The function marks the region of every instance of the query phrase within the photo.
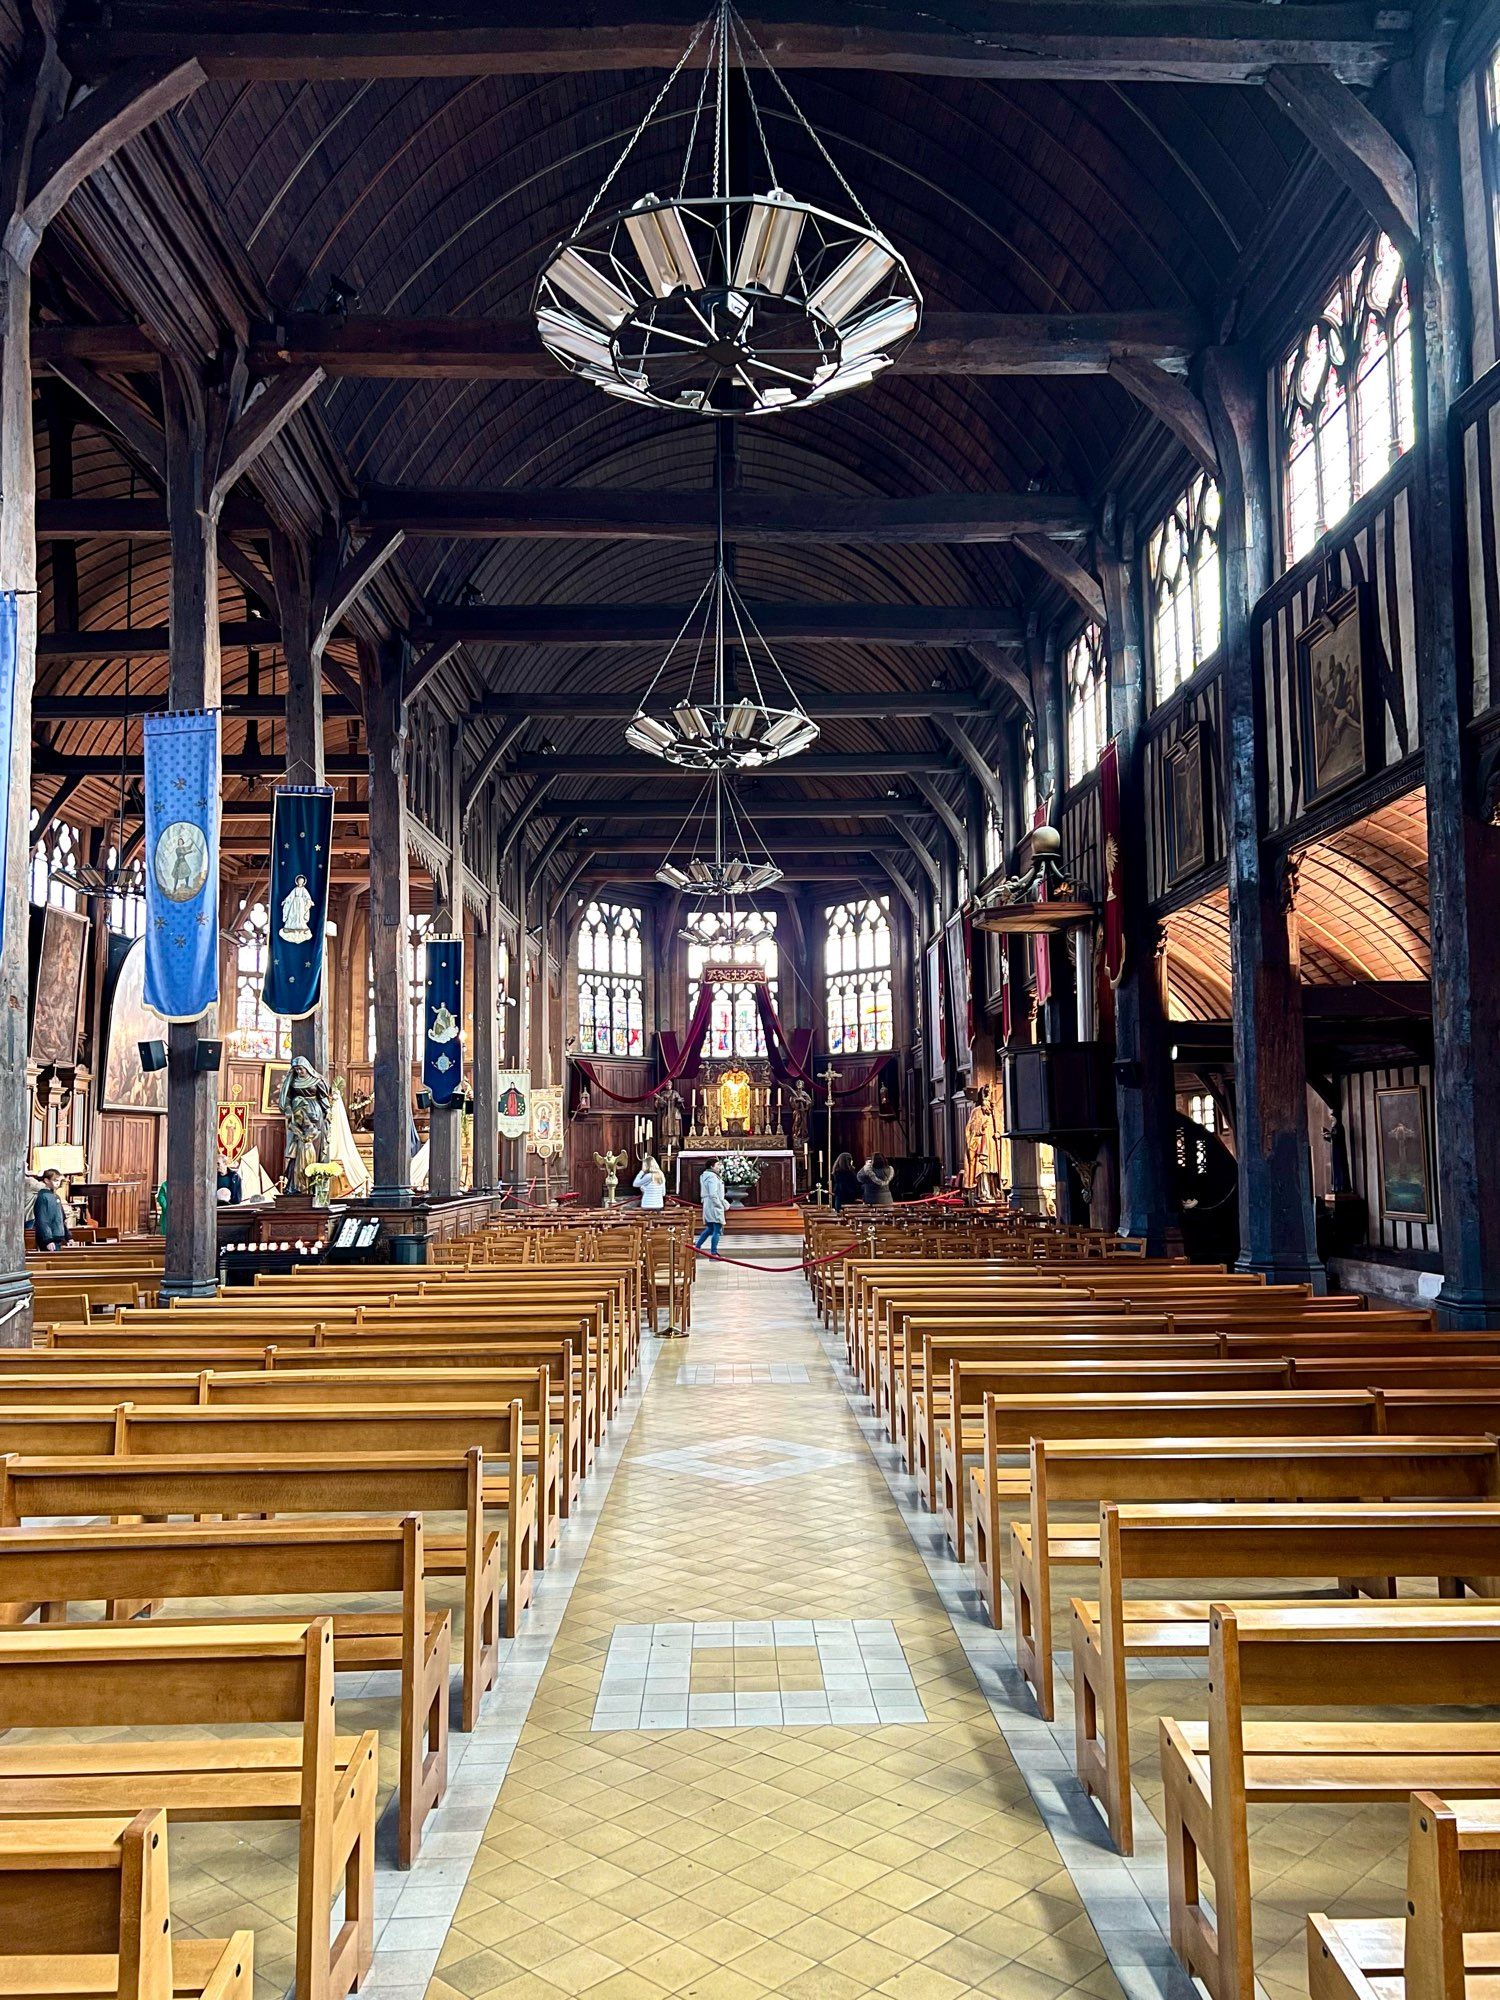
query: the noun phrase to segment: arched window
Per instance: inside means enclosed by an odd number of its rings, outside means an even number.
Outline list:
[[[1411,316],[1401,256],[1388,237],[1377,232],[1327,298],[1321,311],[1284,357],[1280,374],[1280,409],[1286,549],[1289,562],[1298,562],[1398,460],[1414,441]]]
[[[291,1024],[266,1008],[262,996],[269,956],[270,922],[267,906],[260,902],[241,908],[237,924],[235,965],[234,1026],[228,1037],[230,1056],[242,1060],[288,1060],[291,1052]]]
[[[124,871],[106,899],[106,923],[108,930],[135,939],[145,933],[144,866],[137,858]],[[117,849],[111,848],[106,855],[106,866],[112,870],[118,865]]]
[[[1003,863],[1005,850],[1001,819],[993,803],[988,803],[986,813],[983,848],[983,868],[986,879],[998,872]]]
[[[892,942],[888,898],[840,904],[828,909],[825,944],[826,1012],[829,1052],[848,1054],[878,1052],[894,1048],[892,996]]]
[[[1187,1114],[1190,1119],[1209,1133],[1214,1133],[1217,1129],[1218,1116],[1215,1102],[1211,1094],[1204,1092],[1191,1094],[1188,1100]]]
[[[1103,634],[1098,626],[1090,624],[1067,650],[1064,663],[1064,679],[1068,743],[1068,784],[1076,785],[1097,767],[1106,738],[1106,658]]]
[[[633,1057],[644,1054],[644,985],[641,911],[631,906],[591,901],[584,908],[577,939],[578,1047],[585,1056]]]
[[[1031,830],[1034,824],[1038,800],[1035,730],[1031,720],[1022,722],[1021,735],[1021,784],[1022,824],[1018,838]]]
[[[76,912],[82,899],[75,882],[69,878],[80,868],[83,858],[81,837],[77,829],[65,822],[53,822],[36,844],[31,860],[30,901],[36,905]]]
[[[1218,649],[1221,631],[1222,595],[1219,550],[1220,495],[1215,482],[1200,472],[1152,536],[1147,548],[1147,570],[1150,598],[1155,700],[1161,701],[1181,685]]]
[[[758,965],[764,969],[771,1004],[779,1009],[779,953],[776,912],[748,911],[738,920],[742,935],[730,941],[705,934],[703,940],[689,942],[687,962],[689,1014],[696,1007],[706,966],[733,964]],[[714,985],[707,1044],[709,1054],[715,1057],[765,1057],[765,1039],[752,986],[721,982]]]

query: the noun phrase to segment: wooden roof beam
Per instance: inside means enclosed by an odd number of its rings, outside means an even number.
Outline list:
[[[993,714],[992,706],[981,695],[949,690],[872,689],[856,692],[817,692],[803,687],[799,692],[803,707],[816,719],[827,720]],[[631,718],[638,710],[641,696],[612,689],[598,692],[495,693],[485,694],[470,713],[495,717]]]
[[[906,778],[919,771],[942,772],[954,768],[941,752],[920,751],[908,753],[803,754],[786,764],[775,764],[740,774],[741,786],[761,778],[812,779]],[[702,785],[702,774],[641,757],[527,754],[515,760],[514,773],[523,776],[611,778],[641,781],[649,777],[653,783],[676,780]]]
[[[904,853],[906,843],[899,839],[872,839],[866,834],[848,835],[804,834],[783,836],[778,843],[778,850],[793,856],[858,856],[877,853]],[[609,833],[608,840],[610,851],[623,856],[660,857],[663,851],[659,837]],[[600,845],[601,834],[598,826],[590,822],[591,832],[581,836],[565,829],[555,846],[562,848],[576,841],[589,848]]]
[[[807,798],[757,801],[750,811],[754,822],[790,820],[819,824],[826,820],[929,817],[929,805],[921,798],[865,796],[841,799]],[[565,820],[596,829],[603,823],[638,824],[665,821],[681,823],[683,802],[633,798],[572,798],[545,801],[537,809],[538,816]]]
[[[1204,405],[1185,381],[1152,362],[1123,358],[1111,362],[1108,374],[1158,419],[1187,449],[1202,468],[1213,477],[1218,477],[1218,458]]]
[[[1235,83],[1258,83],[1277,63],[1318,63],[1346,82],[1369,84],[1410,47],[1408,19],[1372,5],[1316,1],[1268,14],[1251,0],[1216,0],[1192,6],[1141,0],[1122,6],[1087,0],[991,0],[979,11],[965,0],[934,0],[916,13],[893,10],[879,0],[802,0],[797,7],[761,0],[746,9],[748,29],[778,67],[960,77]],[[347,0],[333,11],[321,0],[294,0],[252,16],[223,0],[184,11],[161,0],[115,0],[102,18],[66,27],[62,52],[74,74],[98,77],[125,61],[195,58],[217,80],[302,82],[321,79],[456,77],[608,72],[669,67],[678,61],[695,21],[697,0],[565,0],[548,10],[480,9],[457,0],[410,7],[404,19],[382,0]]]
[[[39,540],[77,541],[104,538],[163,540],[168,534],[165,500],[157,496],[133,499],[107,499],[39,500],[36,507],[37,535]],[[220,519],[221,529],[248,534],[266,534],[273,524],[263,505],[247,496],[232,495],[226,500]]]
[[[542,344],[531,319],[393,318],[371,315],[300,313],[254,330],[249,351],[250,367],[260,373],[308,365],[322,366],[330,377],[430,380],[553,380],[566,373]],[[928,313],[915,337],[892,365],[892,374],[919,376],[1064,376],[1104,374],[1114,359],[1131,358],[1184,369],[1206,338],[1204,326],[1189,314],[1142,308],[1130,311],[1046,314]],[[144,336],[129,328],[40,327],[33,338],[33,362],[49,366],[54,357],[88,355],[93,334],[100,353],[142,366],[153,353]]]
[[[642,492],[586,488],[469,490],[374,487],[365,492],[356,521],[371,535],[398,532],[419,537],[498,539],[713,540],[715,525],[713,496],[710,491]],[[725,497],[725,532],[732,542],[813,542],[852,545],[1009,542],[1021,534],[1078,538],[1094,530],[1093,512],[1080,498],[1036,493],[963,493],[895,498],[776,494],[731,490]]]
[[[693,614],[693,606],[620,604],[459,606],[432,604],[416,636],[418,644],[445,642],[497,646],[664,647],[672,644]],[[1023,635],[1015,615],[983,606],[948,607],[902,604],[809,604],[755,603],[748,606],[750,618],[768,643],[862,643],[923,647],[951,647],[981,642],[1019,648]]]
[[[1061,586],[1077,606],[1094,622],[1102,626],[1107,622],[1103,591],[1098,579],[1082,562],[1059,543],[1040,537],[1026,537],[1017,539],[1015,546],[1053,581]]]
[[[1330,69],[1312,64],[1285,64],[1274,67],[1265,78],[1268,93],[1406,258],[1413,256],[1418,242],[1418,199],[1415,169],[1406,152],[1378,118]]]
[[[385,527],[367,534],[358,548],[346,558],[319,590],[317,633],[313,649],[315,657],[319,657],[338,625],[360,596],[401,546],[405,538],[404,530],[396,527]]]

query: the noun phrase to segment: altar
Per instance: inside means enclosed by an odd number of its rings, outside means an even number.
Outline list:
[[[700,1175],[712,1161],[739,1151],[753,1158],[759,1170],[758,1186],[739,1198],[745,1206],[785,1205],[793,1201],[797,1188],[795,1155],[788,1146],[740,1145],[729,1139],[723,1146],[683,1148],[676,1158],[674,1192],[691,1201],[698,1201]],[[730,1189],[732,1201],[736,1194]]]

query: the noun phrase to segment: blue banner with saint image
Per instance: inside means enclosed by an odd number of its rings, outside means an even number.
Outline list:
[[[425,983],[423,1079],[435,1106],[447,1106],[460,1086],[462,1075],[462,940],[454,938],[427,938],[425,949]]]
[[[282,1018],[299,1019],[310,1015],[318,1005],[322,986],[335,793],[329,787],[282,787],[274,792],[269,900],[270,946],[262,999],[269,1010]]]
[[[218,999],[219,922],[220,714],[214,710],[151,714],[144,717],[145,818],[145,1004],[171,1022],[197,1021]]]

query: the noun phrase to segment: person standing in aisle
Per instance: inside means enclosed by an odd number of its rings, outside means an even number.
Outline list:
[[[699,1192],[702,1205],[703,1227],[695,1239],[695,1248],[702,1249],[707,1241],[709,1257],[718,1257],[720,1241],[726,1218],[726,1189],[722,1174],[722,1161],[714,1159],[700,1177]]]

